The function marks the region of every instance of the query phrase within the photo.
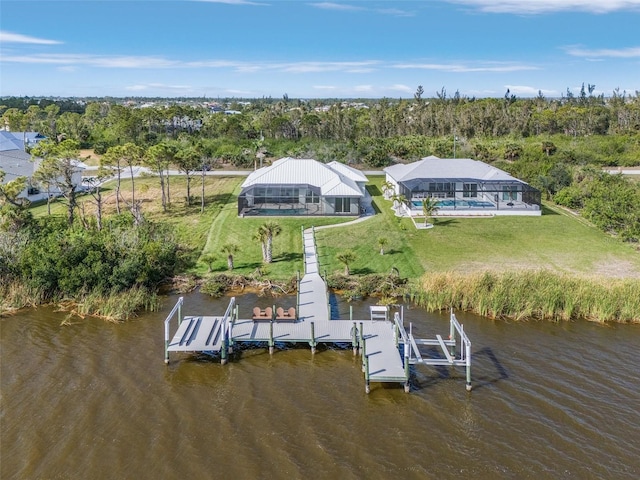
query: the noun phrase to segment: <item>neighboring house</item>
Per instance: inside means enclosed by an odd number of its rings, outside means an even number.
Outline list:
[[[7,183],[20,177],[27,177],[27,188],[18,196],[29,199],[31,202],[46,199],[48,195],[58,196],[61,192],[55,185],[51,185],[48,190],[33,180],[33,176],[39,165],[39,159],[32,159],[31,155],[25,152],[23,140],[18,137],[18,132],[10,132],[0,131],[0,169],[6,174],[2,183]],[[77,187],[81,187],[83,165],[80,161],[76,163],[77,169],[73,175],[73,182]]]
[[[238,198],[238,212],[239,216],[296,215],[359,215],[361,211],[361,201],[364,196],[364,185],[367,181],[366,177],[360,172],[343,164],[336,162],[325,164],[312,159],[296,159],[288,157],[277,160],[270,166],[258,169],[250,174],[242,185],[242,190]]]
[[[405,214],[416,216],[422,215],[422,199],[428,197],[438,199],[438,215],[541,215],[541,195],[539,191],[504,171],[477,160],[467,159],[443,159],[431,156],[410,164],[398,164],[385,168],[386,179],[393,187],[393,194],[404,197],[407,201],[401,208]]]

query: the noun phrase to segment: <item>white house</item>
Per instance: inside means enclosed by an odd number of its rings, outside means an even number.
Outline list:
[[[386,180],[393,188],[392,194],[405,197],[406,202],[401,208],[406,215],[422,215],[422,199],[427,197],[437,199],[438,215],[470,216],[475,215],[541,215],[541,195],[539,191],[504,171],[480,161],[469,159],[443,159],[431,156],[410,164],[398,164],[385,168]]]
[[[52,195],[56,196],[60,194],[60,190],[55,185],[51,185],[48,190],[37,183],[33,177],[40,163],[40,159],[33,159],[31,155],[25,152],[25,148],[24,141],[20,138],[21,132],[12,132],[0,131],[0,168],[5,174],[3,183],[7,183],[20,177],[27,177],[27,188],[18,196],[29,199],[31,202],[46,199],[48,195]],[[76,169],[73,174],[73,183],[79,187],[82,182],[82,176],[83,164],[80,162],[76,162]]]
[[[288,157],[275,161],[272,165],[258,169],[250,174],[242,185],[242,189],[238,199],[238,214],[242,216],[293,215],[359,215],[361,211],[361,201],[364,196],[364,186],[367,181],[366,176],[357,170],[337,162],[325,164],[312,159],[296,159]]]

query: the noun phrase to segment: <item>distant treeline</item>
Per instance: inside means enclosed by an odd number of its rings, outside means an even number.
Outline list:
[[[366,168],[382,168],[393,163],[413,161],[429,155],[473,158],[492,164],[531,184],[562,205],[583,211],[584,215],[605,230],[635,241],[640,237],[640,227],[635,219],[640,218],[639,185],[622,178],[610,181],[600,176],[598,170],[604,167],[640,166],[640,91],[632,95],[616,90],[609,96],[593,95],[594,85],[586,85],[577,96],[568,90],[561,98],[518,98],[508,92],[502,98],[467,98],[456,92],[449,96],[444,88],[432,98],[425,98],[420,86],[412,99],[307,100],[283,98],[235,99],[214,102],[203,99],[55,99],[3,98],[0,107],[3,122],[12,131],[38,131],[55,141],[75,140],[81,148],[93,149],[97,154],[111,153],[107,158],[120,155],[114,150],[131,144],[141,148],[140,162],[152,163],[154,170],[162,163],[189,171],[226,165],[242,168],[255,168],[281,157],[313,158],[322,161],[336,160]],[[163,153],[161,163],[157,161],[159,152]],[[603,210],[602,205],[617,205]]]

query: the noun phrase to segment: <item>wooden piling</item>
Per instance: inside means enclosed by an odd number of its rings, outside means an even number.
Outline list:
[[[313,320],[311,323],[310,321],[311,333],[311,342],[310,340],[311,352],[313,354],[315,354],[316,350],[316,346],[317,344],[315,338],[315,326]]]

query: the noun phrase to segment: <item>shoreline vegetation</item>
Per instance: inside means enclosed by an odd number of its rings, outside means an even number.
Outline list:
[[[637,126],[639,98],[616,94],[610,99],[588,96],[555,100],[489,99],[480,101],[442,97],[428,102],[381,102],[373,109],[332,109],[324,115],[307,110],[308,131],[296,131],[298,110],[261,101],[232,118],[188,107],[171,110],[171,118],[203,119],[200,130],[172,123],[169,129],[163,115],[137,116],[154,111],[93,102],[82,109],[86,125],[75,130],[54,107],[48,113],[33,104],[28,116],[17,107],[6,108],[2,116],[13,132],[28,127],[58,141],[45,141],[36,150],[46,167],[36,177],[41,187],[55,183],[75,168],[68,160],[81,157],[94,167],[92,179],[99,187],[76,192],[71,184],[58,185],[66,198],[28,207],[16,197],[26,186],[24,176],[0,186],[0,316],[22,307],[55,304],[76,316],[91,315],[122,322],[140,310],[158,310],[161,289],[197,289],[215,296],[234,288],[286,294],[295,288],[296,272],[302,269],[301,227],[315,226],[321,272],[333,290],[348,299],[372,297],[383,304],[410,300],[430,310],[456,308],[491,318],[569,320],[640,323],[640,190],[638,182],[602,172],[602,167],[638,166],[640,146]],[[542,191],[544,197],[542,217],[435,218],[433,228],[418,231],[411,219],[395,217],[390,202],[382,197],[383,176],[370,176],[367,187],[377,214],[363,222],[340,228],[345,218],[238,218],[236,205],[242,177],[205,175],[206,169],[249,169],[283,156],[341,160],[364,169],[380,169],[397,161],[412,161],[432,154],[450,158],[457,155],[478,159],[505,170]],[[485,105],[502,106],[491,111],[503,127],[484,132],[476,129],[496,122],[458,121]],[[407,122],[391,121],[404,111],[425,120],[417,131],[406,131]],[[256,236],[268,220],[278,225],[269,235],[270,256]],[[278,111],[281,117],[267,125],[258,117]],[[147,166],[149,174],[132,175],[139,166]],[[607,122],[591,122],[595,114]],[[535,115],[521,115],[535,106]]]
[[[435,228],[425,231],[416,230],[410,219],[394,217],[390,201],[383,199],[379,189],[384,177],[372,176],[368,186],[377,214],[364,222],[336,228],[316,229],[321,271],[334,292],[348,299],[371,297],[376,302],[389,304],[408,301],[432,311],[453,309],[472,312],[494,319],[565,321],[583,319],[598,322],[640,323],[640,260],[634,246],[599,231],[593,226],[547,204],[541,218],[436,219]],[[172,274],[147,287],[138,286],[118,292],[86,292],[80,289],[76,295],[54,297],[18,281],[0,286],[0,315],[10,314],[14,309],[53,303],[71,315],[99,317],[114,322],[124,321],[142,310],[157,311],[165,291],[187,292],[199,288],[202,293],[218,296],[234,290],[285,295],[295,293],[296,270],[301,268],[301,227],[340,224],[345,219],[278,218],[282,231],[273,241],[273,263],[266,264],[261,261],[260,245],[252,236],[264,219],[238,219],[235,204],[241,179],[232,177],[206,178],[205,211],[177,199],[166,212],[161,212],[155,178],[137,178],[138,197],[144,206],[147,220],[169,230],[182,260]],[[232,239],[239,241],[234,270],[229,272],[222,246]],[[184,198],[186,183],[184,177],[170,179],[175,198]],[[349,276],[344,274],[344,266],[337,258],[346,248],[354,254]],[[35,218],[45,222],[49,217],[46,205],[31,208]],[[59,217],[66,207],[59,201],[51,205],[51,218]],[[107,212],[114,209],[108,183],[105,190]],[[386,237],[384,255],[380,251],[379,239],[382,231]],[[83,209],[85,216],[92,213],[88,202]],[[128,180],[122,180],[123,191],[127,192]],[[609,266],[608,275],[603,273],[603,263]],[[625,278],[614,278],[613,271]]]
[[[425,274],[409,294],[410,301],[428,310],[446,310],[451,309],[471,312],[491,319],[567,321],[581,319],[603,323],[640,323],[640,281],[632,279],[588,278],[555,273],[547,270],[496,272],[487,271],[468,274],[452,272],[442,272]]]

